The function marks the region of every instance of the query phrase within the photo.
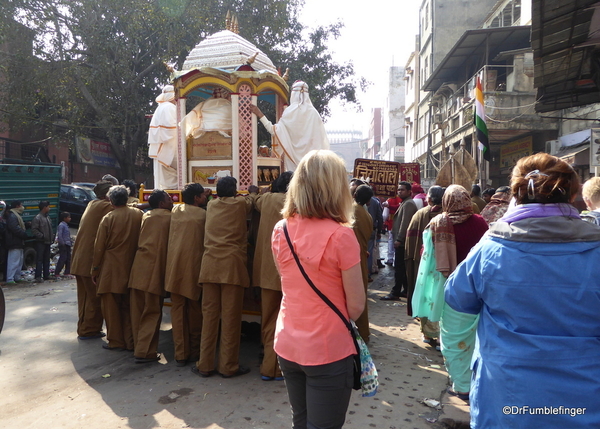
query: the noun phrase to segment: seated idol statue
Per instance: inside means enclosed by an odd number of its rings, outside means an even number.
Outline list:
[[[181,126],[185,133],[186,138],[191,137],[196,140],[208,131],[216,131],[225,137],[230,137],[229,134],[232,128],[232,109],[229,92],[222,88],[218,87],[213,90],[213,96],[195,106],[184,118],[181,122]]]

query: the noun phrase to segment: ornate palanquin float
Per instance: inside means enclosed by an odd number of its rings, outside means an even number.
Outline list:
[[[250,105],[262,100],[274,106],[275,120],[278,121],[289,98],[289,88],[285,78],[280,75],[270,59],[257,47],[237,34],[237,26],[228,20],[226,24],[227,29],[217,32],[197,44],[187,57],[181,71],[170,68],[177,108],[178,136],[177,158],[179,190],[188,182],[196,182],[214,190],[219,177],[230,175],[237,178],[239,190],[246,190],[251,184],[267,185],[281,173],[282,161],[276,154],[275,148],[258,147],[257,118],[250,112]],[[187,99],[200,101],[188,114],[191,106]]]

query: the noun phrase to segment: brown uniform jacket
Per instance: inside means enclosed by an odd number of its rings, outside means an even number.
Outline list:
[[[143,215],[137,249],[129,278],[129,288],[135,289],[161,296],[166,295],[164,286],[165,282],[165,275],[171,216],[171,211],[158,208],[149,211]]]
[[[274,226],[278,222],[282,219],[281,210],[283,209],[286,193],[268,193],[259,196],[256,201],[256,210],[261,213],[253,264],[253,285],[257,287],[273,290],[281,291],[281,280],[274,261],[271,246],[271,238]]]
[[[245,197],[224,197],[209,201],[207,209],[207,215],[204,242],[205,251],[203,257],[198,283],[217,283],[239,285],[245,287],[249,286],[249,278],[247,266],[247,248],[248,244],[246,219],[253,207],[256,193]]]
[[[484,200],[480,197],[476,196],[472,196],[474,197],[471,197],[472,203],[473,203],[477,206],[478,210],[477,211],[473,210],[475,214],[479,214],[487,204],[485,200]]]
[[[363,282],[365,285],[368,280],[368,268],[367,264],[368,252],[368,242],[373,230],[373,223],[372,218],[364,206],[354,203],[353,205],[354,209],[355,223],[354,221],[353,230],[360,246],[361,266],[361,270]]]
[[[417,211],[416,205],[412,199],[408,198],[403,201],[398,210],[395,216],[393,225],[392,234],[395,240],[400,242],[403,247],[406,240],[406,233],[410,222],[412,218]]]
[[[73,250],[70,273],[74,275],[85,277],[90,277],[93,259],[94,249],[94,245],[99,225],[103,217],[108,213],[114,209],[110,201],[97,199],[90,201],[81,218]]]
[[[199,300],[201,291],[198,281],[204,249],[204,240],[206,217],[206,209],[186,204],[180,204],[173,207],[171,218],[165,280],[165,289],[170,292],[178,294],[195,301]]]
[[[98,288],[98,294],[107,293],[125,294],[128,290],[128,283],[133,262],[138,244],[143,213],[137,209],[126,205],[115,209],[103,217],[100,223],[94,247],[93,264],[91,271],[91,276],[99,276],[97,284]]]

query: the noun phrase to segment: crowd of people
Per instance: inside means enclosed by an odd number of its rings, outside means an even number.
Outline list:
[[[589,393],[598,391],[596,358],[600,352],[596,305],[600,298],[600,287],[593,268],[600,251],[600,178],[590,178],[581,189],[578,174],[563,160],[544,153],[539,153],[519,160],[512,173],[511,185],[483,191],[475,184],[469,192],[458,184],[443,188],[432,185],[427,194],[428,206],[417,210],[411,195],[411,184],[399,182],[398,199],[388,199],[384,205],[396,208],[389,241],[394,243],[396,272],[395,284],[383,300],[399,300],[407,297],[407,313],[420,321],[424,341],[441,350],[451,383],[447,393],[470,401],[471,427],[528,427],[541,424],[553,427],[587,427],[600,424],[600,416]],[[588,209],[580,214],[572,204],[580,192]]]
[[[299,163],[295,172],[283,172],[266,192],[253,186],[240,196],[235,177],[219,178],[214,197],[198,183],[188,183],[182,190],[183,204],[174,205],[168,193],[157,188],[150,196],[146,213],[129,188],[104,179],[95,185],[96,200],[90,202],[82,218],[70,261],[71,238],[68,232],[69,213],[62,213],[56,237],[61,254],[57,269],[76,275],[78,299],[78,338],[83,341],[105,337],[104,350],[133,352],[135,364],[159,361],[158,338],[165,296],[170,295],[175,364],[181,367],[193,362],[191,369],[196,376],[230,378],[251,372],[239,362],[243,292],[250,285],[261,288],[261,339],[265,350],[259,373],[264,381],[285,380],[293,415],[293,427],[342,428],[352,389],[354,344],[338,314],[355,321],[362,338],[368,343],[370,335],[366,294],[370,278],[383,264],[394,265],[394,283],[382,301],[406,300],[408,315],[419,320],[424,341],[441,351],[450,380],[448,393],[470,402],[472,427],[494,427],[515,424],[529,426],[541,422],[539,415],[523,412],[524,407],[552,409],[543,422],[568,428],[576,415],[578,427],[600,424],[600,415],[593,405],[599,373],[595,360],[599,357],[597,311],[600,291],[593,264],[600,255],[600,178],[591,178],[581,188],[579,176],[567,163],[543,152],[517,161],[509,185],[493,189],[430,186],[426,194],[419,184],[400,181],[396,198],[378,199],[368,181],[359,177],[347,182],[343,161],[330,150],[311,151]],[[17,200],[4,212],[9,248],[9,281],[19,282],[19,242],[27,236],[19,212],[22,206]],[[36,277],[47,277],[47,249],[54,238],[45,201],[31,226],[39,250]],[[571,203],[580,192],[589,210],[580,214]],[[379,239],[388,233],[388,257],[378,257]],[[251,212],[261,213],[256,232],[249,231]],[[254,234],[252,269],[248,270],[248,239]]]
[[[40,284],[46,280],[57,280],[63,278],[73,278],[70,274],[70,264],[72,243],[68,225],[71,219],[70,213],[62,211],[59,215],[59,224],[55,234],[50,216],[50,202],[45,200],[39,202],[39,212],[31,222],[24,222],[22,217],[24,206],[20,200],[13,200],[8,207],[3,207],[1,222],[2,226],[2,246],[6,252],[5,274],[4,272],[5,285],[11,285],[26,282],[26,279],[22,277],[22,269],[24,262],[24,255],[25,241],[31,237],[26,231],[30,230],[34,241],[36,256],[35,276],[34,281]],[[54,270],[51,274],[51,247],[52,243],[57,243],[59,256]]]

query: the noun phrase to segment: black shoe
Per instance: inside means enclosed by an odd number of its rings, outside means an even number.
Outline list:
[[[186,360],[176,360],[176,366],[179,367],[185,367],[187,365],[188,361]]]
[[[397,297],[390,294],[380,297],[380,300],[387,301],[400,301],[400,297]]]
[[[199,371],[197,367],[195,365],[191,367],[191,372],[203,378],[207,378],[212,376],[213,375],[217,374],[217,372],[216,370],[212,370],[207,372]]]
[[[106,336],[107,335],[103,332],[101,332],[96,334],[88,336],[78,336],[77,338],[80,340],[89,340],[102,338]]]
[[[126,349],[121,347],[110,347],[108,343],[104,343],[102,346],[102,348],[107,350],[114,351],[126,351]]]
[[[239,368],[235,373],[228,375],[224,374],[220,374],[222,378],[230,378],[239,376],[247,374],[250,372],[250,368],[239,366]]]

